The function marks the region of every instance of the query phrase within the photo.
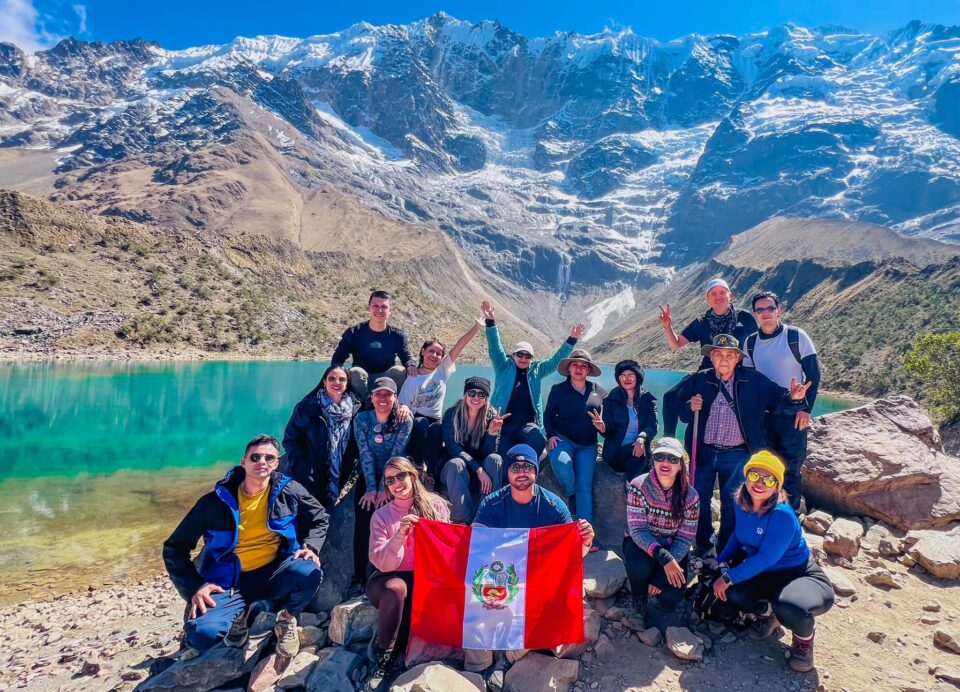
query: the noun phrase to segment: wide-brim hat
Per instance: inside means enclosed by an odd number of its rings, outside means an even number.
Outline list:
[[[574,349],[571,353],[569,357],[562,359],[559,363],[557,369],[560,374],[565,377],[569,377],[569,365],[574,362],[582,362],[588,364],[590,368],[589,376],[596,377],[601,376],[601,370],[592,360],[591,354],[587,351],[583,349]]]
[[[721,349],[734,350],[746,357],[747,354],[741,349],[739,340],[734,336],[727,334],[719,334],[714,338],[712,344],[701,346],[701,355],[708,356],[714,349]]]

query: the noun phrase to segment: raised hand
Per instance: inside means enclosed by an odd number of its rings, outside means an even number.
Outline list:
[[[671,308],[669,304],[665,304],[663,305],[658,305],[658,307],[660,312],[659,316],[659,320],[662,326],[666,328],[668,327],[672,327],[672,323]]]
[[[586,330],[586,326],[582,323],[577,323],[570,332],[570,336],[576,339],[578,339],[582,337]]]
[[[790,386],[790,398],[795,401],[799,401],[804,399],[808,390],[812,385],[812,381],[802,385],[797,382],[796,378],[792,378]]]
[[[596,410],[591,410],[586,413],[590,417],[592,425],[601,433],[605,433],[605,424],[602,419],[601,413]]]
[[[493,304],[488,300],[484,300],[481,304],[481,309],[483,313],[485,319],[490,320],[495,320],[495,310]]]

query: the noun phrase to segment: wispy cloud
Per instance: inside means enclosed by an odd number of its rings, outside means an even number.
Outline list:
[[[83,4],[70,4],[62,0],[52,2],[40,3],[43,7],[39,9],[35,0],[0,0],[0,42],[12,43],[29,53],[49,48],[67,35],[83,35],[87,33],[87,6]]]

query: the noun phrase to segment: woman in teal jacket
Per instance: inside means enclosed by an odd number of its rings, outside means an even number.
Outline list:
[[[551,358],[543,360],[535,360],[532,346],[526,342],[518,342],[509,355],[504,349],[496,323],[494,307],[489,301],[483,301],[482,308],[485,319],[489,356],[496,375],[490,403],[491,407],[507,417],[501,430],[497,450],[502,454],[515,444],[528,444],[540,455],[547,444],[542,422],[543,405],[541,393],[542,379],[556,371],[559,361],[568,356],[585,330],[584,324],[578,324],[572,329],[569,337]]]

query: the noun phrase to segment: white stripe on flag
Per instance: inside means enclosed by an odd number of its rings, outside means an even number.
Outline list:
[[[463,648],[485,650],[524,649],[525,619],[525,602],[529,529],[499,529],[474,526],[471,531],[471,541],[465,579],[465,602],[463,626]]]

